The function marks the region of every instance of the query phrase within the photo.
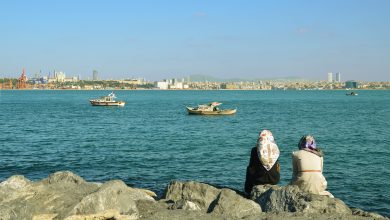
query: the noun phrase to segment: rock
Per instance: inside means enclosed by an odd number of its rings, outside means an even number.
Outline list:
[[[173,181],[168,185],[164,198],[165,199],[171,200],[175,203],[170,207],[171,209],[202,210],[208,213],[212,213],[216,215],[222,215],[226,217],[235,219],[257,214],[262,212],[260,206],[253,201],[247,199],[238,194],[234,191],[230,189],[218,189],[215,187],[207,184],[190,181],[191,182],[184,182]]]
[[[33,216],[32,220],[54,220],[56,218],[57,214],[41,214]]]
[[[154,201],[154,199],[142,190],[136,189],[129,187],[122,181],[118,180],[113,180],[115,181],[110,181],[104,184],[95,192],[83,198],[72,210],[69,214],[74,215],[99,213],[108,210],[113,209],[118,210],[120,214],[123,214],[133,216],[138,216],[139,213],[136,205],[137,200],[143,200]]]
[[[148,190],[129,187],[122,181],[115,180],[104,183],[90,183],[69,171],[55,173],[40,181],[33,182],[22,176],[13,176],[0,183],[0,220],[18,219],[51,220],[57,219],[78,220],[100,220],[161,219],[213,219],[269,219],[291,219],[295,220],[306,219],[351,219],[356,220],[379,219],[388,219],[380,215],[358,209],[350,209],[340,200],[318,195],[314,195],[299,190],[298,186],[280,186],[270,185],[253,187],[250,200],[242,196],[241,192],[225,188],[221,188],[206,184],[192,181],[186,182],[173,181],[167,187],[162,199],[156,202],[154,192]]]
[[[143,220],[227,220],[227,218],[199,211],[192,211],[180,209],[175,209],[177,210],[162,210],[145,217],[141,219]]]
[[[273,187],[275,188],[279,188],[278,187],[277,185],[257,185],[253,186],[250,196],[251,201],[252,200],[256,200],[258,198],[264,193],[268,190]]]
[[[175,201],[170,207],[169,205],[169,209],[180,209],[194,211],[200,211],[201,209],[198,205],[193,202],[182,199]]]
[[[338,199],[332,198],[325,196],[316,195],[301,191],[297,186],[293,186],[289,185],[284,187],[276,186],[271,186],[268,190],[261,194],[259,194],[256,192],[250,193],[255,197],[251,198],[258,202],[264,212],[271,212],[275,213],[286,212],[317,213],[332,213],[350,215],[351,211],[348,206],[345,205],[345,203]],[[255,190],[261,191],[257,187]]]
[[[48,178],[43,180],[42,182],[45,184],[74,184],[79,185],[85,183],[85,180],[69,171],[61,171],[50,175]]]
[[[71,209],[84,197],[98,189],[98,185],[85,182],[82,178],[70,172],[58,172],[51,175],[46,179],[36,182],[31,182],[21,176],[14,176],[1,183],[0,192],[1,199],[0,202],[0,215],[2,219],[31,219],[35,216],[39,216],[43,214],[53,213],[58,214],[57,218],[62,220]],[[18,187],[18,189],[14,190],[8,186]]]
[[[383,216],[376,213],[370,212],[365,211],[357,208],[352,208],[351,211],[352,209],[352,214],[356,216],[371,217],[375,219],[388,219]]]
[[[1,188],[6,187],[10,189],[14,189],[14,190],[23,188],[30,184],[32,182],[23,176],[21,175],[15,175],[13,176],[12,176],[6,180],[0,183],[0,186]]]
[[[128,187],[121,181],[111,181],[104,184],[89,183],[80,177],[68,171],[63,172],[57,172],[51,175],[47,178],[37,182],[32,182],[26,179],[22,176],[13,176],[0,184],[0,219],[4,220],[11,219],[23,219],[42,218],[50,219],[49,212],[57,215],[56,219],[63,219],[67,216],[81,214],[85,215],[98,213],[115,208],[118,212],[127,214],[133,218],[138,214],[136,203],[140,200],[147,200],[151,202],[156,202],[149,194],[153,194],[153,192],[141,189],[135,189]]]
[[[212,186],[202,183],[191,181],[185,183],[177,181],[173,181],[168,185],[164,194],[163,199],[171,200],[176,201],[182,200],[190,201],[196,204],[203,210],[207,210],[210,205],[216,198],[220,191],[220,190]]]
[[[156,193],[152,191],[147,189],[135,188],[133,188],[139,190],[154,198],[157,198],[157,194]]]
[[[0,183],[0,204],[5,203],[10,200],[11,200],[15,199],[20,192],[24,192],[30,185],[31,181],[21,175],[15,175],[10,177],[4,181]],[[4,210],[0,209],[0,217],[7,214],[5,214],[6,210]]]
[[[126,215],[122,215],[116,210],[107,210],[105,211],[94,214],[84,215],[75,215],[69,216],[63,220],[135,220],[139,218],[136,216]]]
[[[235,191],[228,189],[222,189],[217,198],[210,206],[208,211],[216,214],[226,216],[230,218],[237,219],[244,218],[250,216],[256,215],[262,213],[261,208],[258,204],[251,200],[246,199],[239,195]]]

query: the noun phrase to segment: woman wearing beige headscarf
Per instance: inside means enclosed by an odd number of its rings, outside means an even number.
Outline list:
[[[327,182],[325,178],[322,173],[323,169],[323,152],[318,148],[317,148],[315,140],[313,136],[308,135],[301,138],[298,144],[299,151],[293,152],[292,157],[293,174],[292,176],[291,185],[298,185],[300,189],[314,194],[325,195],[333,198],[333,196],[330,192],[326,191],[327,186]]]
[[[272,134],[269,130],[263,130],[260,134],[255,148],[254,146],[251,151],[251,155],[249,164],[247,168],[245,186],[245,190],[249,195],[254,185],[275,184],[279,183],[280,177],[280,167],[278,159],[280,153],[278,147],[275,142],[274,138]]]

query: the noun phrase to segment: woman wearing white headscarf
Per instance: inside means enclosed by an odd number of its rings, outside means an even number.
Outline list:
[[[299,151],[293,152],[292,157],[293,174],[292,175],[291,185],[298,185],[300,189],[314,194],[325,195],[329,196],[333,198],[333,196],[330,192],[326,191],[327,186],[327,182],[325,178],[322,173],[323,169],[323,152],[318,148],[317,148],[315,140],[313,136],[308,135],[301,138],[298,144]]]
[[[254,146],[251,151],[251,155],[249,164],[247,168],[245,186],[245,192],[250,194],[251,190],[254,185],[277,184],[280,179],[280,165],[278,159],[280,153],[278,147],[275,142],[274,138],[272,134],[269,130],[263,130],[260,134],[255,148]]]

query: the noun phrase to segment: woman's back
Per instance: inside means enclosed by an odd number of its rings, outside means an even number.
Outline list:
[[[250,161],[246,172],[245,191],[249,194],[251,190],[254,185],[275,184],[279,183],[280,177],[280,166],[278,161],[279,154],[279,150],[274,140],[273,136],[271,132],[267,130],[263,130],[260,134],[259,138],[257,142],[256,147],[253,147],[251,151]]]
[[[323,157],[321,157],[313,153],[309,152],[305,150],[298,150],[300,151],[293,152],[293,160],[295,161],[297,170],[299,171],[312,170],[317,170],[321,172],[322,172]]]
[[[327,182],[325,178],[322,173],[323,169],[323,153],[321,150],[316,148],[315,140],[311,135],[302,137],[298,146],[300,150],[292,153],[292,163],[293,171],[291,183],[293,185],[298,185],[300,189],[315,194],[323,195],[327,195],[333,197],[330,193],[326,191],[327,186]]]

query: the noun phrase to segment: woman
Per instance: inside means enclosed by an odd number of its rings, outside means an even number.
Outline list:
[[[278,147],[275,142],[272,133],[268,130],[263,130],[260,134],[255,148],[254,146],[251,151],[250,161],[246,171],[245,192],[250,194],[251,190],[254,185],[275,184],[279,183],[280,177],[280,167],[278,159],[280,153]]]
[[[322,173],[323,169],[323,152],[318,148],[317,148],[315,140],[313,136],[308,135],[301,138],[298,144],[299,151],[297,151],[292,153],[292,161],[293,171],[291,185],[298,185],[300,189],[314,194],[325,195],[329,196],[333,198],[333,196],[330,192],[326,191],[327,183],[325,178]]]

